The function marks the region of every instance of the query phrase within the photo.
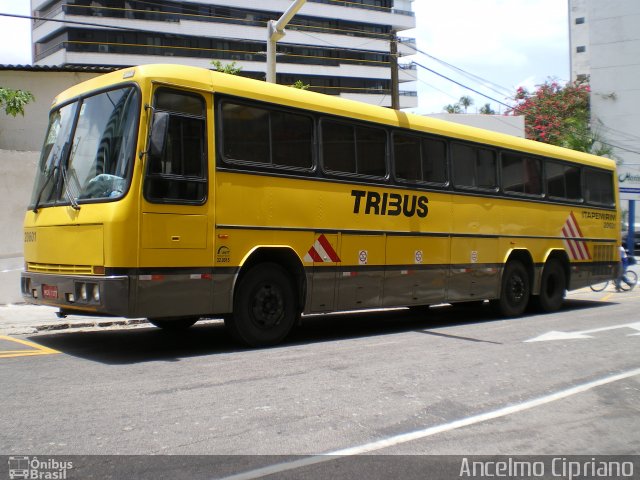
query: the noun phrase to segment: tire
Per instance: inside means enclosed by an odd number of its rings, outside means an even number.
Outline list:
[[[563,266],[558,260],[550,259],[545,265],[542,273],[540,294],[535,297],[535,306],[537,310],[548,313],[556,311],[560,309],[564,301],[565,293],[567,286],[566,275]]]
[[[148,318],[148,321],[157,327],[167,331],[178,331],[185,330],[195,324],[199,319],[199,317],[168,317],[164,318]]]
[[[624,275],[620,283],[620,288],[624,291],[628,291],[634,288],[637,283],[638,279],[637,274],[633,271],[627,270]]]
[[[590,286],[591,290],[595,292],[600,292],[606,289],[609,283],[610,282],[607,281],[599,283],[591,285]]]
[[[499,299],[492,301],[492,304],[500,314],[506,317],[513,317],[520,316],[525,310],[529,302],[531,294],[530,278],[526,268],[519,260],[511,260],[506,265],[503,274],[500,295]]]
[[[225,326],[231,335],[238,341],[250,347],[262,347],[275,345],[281,342],[289,333],[295,324],[299,314],[294,287],[290,277],[282,267],[273,263],[263,263],[251,268],[240,280],[236,288],[233,313],[225,318]]]

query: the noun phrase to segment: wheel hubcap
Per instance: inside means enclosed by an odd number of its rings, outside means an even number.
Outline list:
[[[519,276],[514,276],[511,281],[510,290],[510,296],[513,302],[518,303],[522,301],[524,297],[526,289],[525,288],[525,283],[523,279]]]
[[[272,285],[261,285],[258,289],[254,297],[251,308],[253,321],[259,328],[269,328],[279,324],[284,314],[284,305],[282,292]]]

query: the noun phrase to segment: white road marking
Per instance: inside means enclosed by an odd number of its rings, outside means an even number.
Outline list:
[[[534,338],[525,341],[525,343],[532,342],[574,339],[583,339],[594,338],[588,334],[618,329],[627,328],[633,329],[638,332],[627,336],[634,336],[640,334],[640,322],[634,322],[625,324],[597,328],[575,332],[571,332],[551,331]]]
[[[640,375],[640,368],[608,376],[521,403],[504,407],[444,424],[393,436],[357,446],[338,450],[293,461],[273,465],[225,477],[220,480],[249,480],[288,471],[345,457],[367,453],[378,450],[425,438],[431,436],[518,413],[589,391],[598,387]]]

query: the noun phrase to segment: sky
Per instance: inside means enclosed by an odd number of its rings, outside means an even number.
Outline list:
[[[568,9],[567,0],[414,0],[413,8],[416,13],[417,29],[399,35],[415,37],[418,49],[436,58],[483,79],[471,78],[422,54],[409,58],[422,65],[504,103],[520,85],[531,89],[550,78],[564,82],[569,80]],[[505,111],[504,107],[420,67],[417,67],[418,80],[415,85],[419,95],[417,113],[441,113],[445,105],[457,103],[461,96],[470,95],[475,103],[467,111],[473,113],[488,102],[496,112]],[[27,64],[31,62],[30,20],[0,17],[0,64]],[[0,13],[13,13],[28,15],[30,10],[29,0],[0,0]]]

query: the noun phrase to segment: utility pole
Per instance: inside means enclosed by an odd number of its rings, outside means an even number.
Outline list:
[[[399,89],[398,66],[398,46],[397,35],[395,31],[391,31],[390,50],[390,57],[391,79],[391,104],[393,110],[400,110],[399,99]]]
[[[276,42],[285,36],[286,32],[283,30],[293,17],[302,7],[307,0],[295,0],[293,4],[289,7],[277,21],[270,20],[267,25],[267,62],[266,81],[270,83],[276,83]]]

